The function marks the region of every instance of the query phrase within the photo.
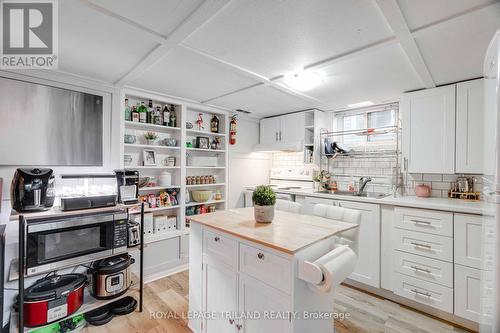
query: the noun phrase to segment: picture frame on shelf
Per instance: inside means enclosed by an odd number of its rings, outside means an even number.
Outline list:
[[[153,150],[143,150],[143,165],[146,166],[157,166],[157,159],[156,152]]]
[[[196,147],[202,149],[209,149],[210,147],[210,138],[208,137],[203,137],[197,136],[196,139]]]

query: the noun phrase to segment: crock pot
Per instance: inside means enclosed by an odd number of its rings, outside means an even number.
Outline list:
[[[93,296],[98,299],[111,299],[119,296],[125,293],[131,285],[131,275],[130,266],[135,260],[128,254],[120,255],[100,260],[94,262],[89,270],[91,274],[91,291]]]
[[[31,286],[24,291],[24,325],[30,327],[34,327],[48,324],[64,318],[72,314],[80,308],[84,300],[84,289],[87,279],[86,275],[80,274],[64,274],[62,275],[51,275],[37,281]]]

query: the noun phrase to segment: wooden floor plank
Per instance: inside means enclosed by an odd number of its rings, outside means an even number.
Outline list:
[[[335,328],[337,333],[466,333],[466,331],[407,308],[390,301],[376,297],[342,285],[337,288],[335,295],[335,312],[350,315],[347,319],[335,321]],[[115,317],[111,322],[104,326],[89,326],[80,332],[87,333],[186,333],[191,332],[187,326],[188,300],[188,287],[189,275],[187,270],[149,283],[145,286],[144,295],[145,304],[143,313],[135,312],[127,316]],[[169,315],[169,318],[155,317],[151,315],[156,312]]]

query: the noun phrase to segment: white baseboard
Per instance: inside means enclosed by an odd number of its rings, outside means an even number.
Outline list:
[[[146,284],[155,281],[159,279],[179,273],[183,271],[188,270],[189,264],[190,263],[185,263],[178,266],[161,271],[155,272],[154,274],[146,275],[144,279],[144,283]]]

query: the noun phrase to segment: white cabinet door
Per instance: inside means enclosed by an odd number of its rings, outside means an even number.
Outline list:
[[[456,173],[483,173],[483,140],[484,118],[484,82],[482,78],[478,80],[470,81],[457,84],[456,127]]]
[[[279,133],[281,120],[277,116],[272,118],[260,119],[260,144],[273,144],[279,142]]]
[[[348,278],[380,289],[380,205],[346,201],[338,201],[338,205],[342,207],[353,209],[360,211],[362,215],[362,219],[359,231],[359,249],[357,265],[354,271]]]
[[[291,323],[289,318],[272,318],[268,315],[282,315],[287,313],[292,310],[290,297],[282,292],[271,287],[264,283],[245,274],[240,273],[239,294],[239,305],[238,309],[239,313],[248,314],[256,313],[260,314],[260,318],[256,318],[252,319],[248,316],[242,318],[237,324],[240,332],[247,333],[262,333],[266,332],[279,333],[291,332]]]
[[[280,143],[293,144],[299,143],[303,145],[305,137],[305,123],[306,119],[305,117],[305,113],[301,112],[299,113],[295,113],[279,117],[281,120],[281,129],[279,135]]]
[[[479,321],[480,309],[480,301],[481,271],[477,269],[467,267],[459,265],[455,265],[455,286],[454,290],[455,296],[455,315],[477,322]]]
[[[454,221],[454,249],[455,263],[475,268],[480,269],[482,264],[482,239],[481,241],[482,233],[483,217],[479,216],[463,214],[455,214]]]
[[[206,313],[214,313],[218,315],[218,318],[211,318],[204,321],[204,333],[233,333],[237,332],[236,323],[228,318],[222,317],[221,314],[226,313],[236,313],[238,302],[237,294],[238,282],[238,274],[236,269],[224,263],[209,259],[204,262],[203,269],[203,289],[204,293],[203,298],[203,311]]]
[[[410,173],[442,173],[451,174],[455,172],[455,85],[441,87],[404,94],[400,106],[402,121],[403,144],[404,164]]]

